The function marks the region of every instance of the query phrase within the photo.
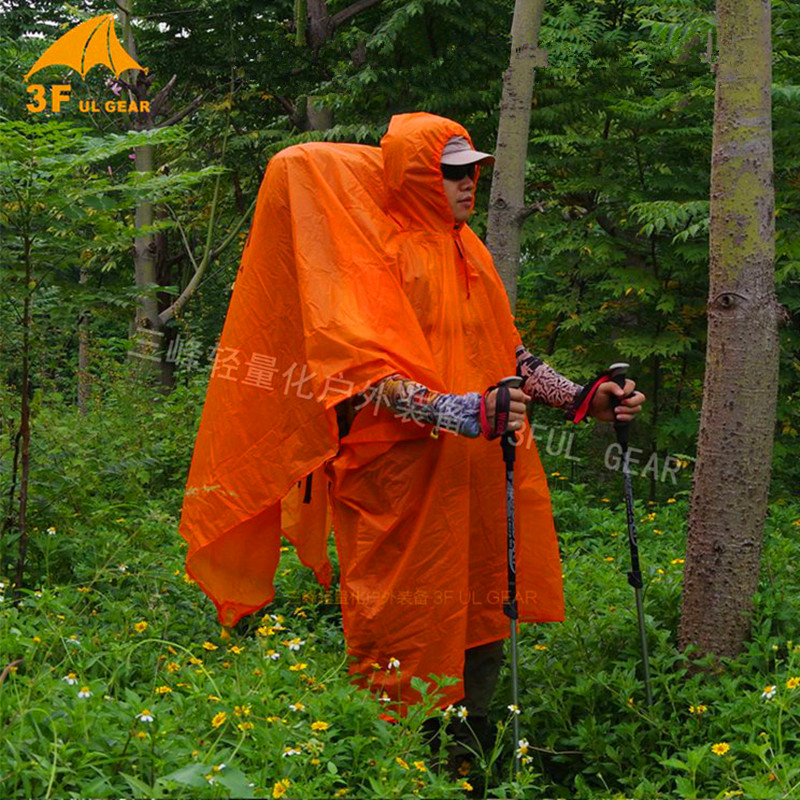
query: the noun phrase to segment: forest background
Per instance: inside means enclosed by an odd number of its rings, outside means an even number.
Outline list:
[[[513,3],[446,0],[258,3],[206,0],[183,7],[146,0],[106,5],[11,2],[0,3],[0,177],[2,181],[2,275],[0,279],[0,489],[4,498],[0,578],[10,600],[14,581],[23,605],[3,606],[2,653],[20,662],[3,673],[2,710],[9,729],[1,777],[8,796],[132,793],[150,797],[177,785],[210,792],[279,791],[284,779],[301,795],[451,793],[454,785],[426,770],[404,770],[370,702],[347,694],[335,611],[313,600],[312,584],[288,571],[284,595],[312,599],[278,608],[311,643],[321,620],[331,628],[314,644],[318,664],[246,682],[240,670],[225,721],[208,736],[165,734],[202,701],[200,680],[228,682],[233,663],[197,666],[180,705],[178,687],[152,677],[178,661],[163,650],[214,639],[211,605],[172,572],[182,567],[176,521],[208,378],[263,170],[272,154],[298,141],[329,140],[377,144],[392,113],[423,109],[461,121],[481,150],[493,149]],[[630,593],[621,573],[598,572],[625,554],[601,549],[619,533],[619,474],[607,425],[568,429],[550,408],[534,411],[540,449],[549,468],[567,568],[576,578],[572,621],[539,642],[556,660],[523,664],[530,686],[551,685],[524,714],[542,733],[527,780],[558,796],[746,791],[749,796],[788,796],[799,779],[785,727],[798,701],[763,695],[767,686],[788,687],[799,667],[791,637],[797,611],[791,587],[800,462],[797,457],[800,309],[800,5],[772,2],[777,296],[790,318],[781,331],[781,362],[763,596],[757,597],[753,641],[719,690],[718,734],[700,730],[712,703],[692,701],[684,739],[669,721],[695,682],[675,646],[685,505],[691,486],[705,359],[710,154],[714,96],[715,22],[713,2],[640,3],[576,2],[546,6],[539,44],[550,55],[536,76],[526,176],[526,201],[536,209],[523,228],[516,322],[528,348],[575,381],[586,381],[611,361],[626,360],[649,400],[633,440],[641,452],[634,482],[650,543],[648,619],[661,645],[661,691],[672,707],[657,714],[635,708],[636,653],[615,613]],[[126,46],[148,70],[132,89],[153,102],[154,114],[79,113],[79,99],[129,99],[129,88],[100,67],[85,76],[51,66],[34,80],[72,85],[72,103],[59,112],[31,113],[23,76],[47,44],[80,20],[111,11],[133,20],[117,27]],[[336,758],[313,736],[301,747],[304,766],[280,755],[295,734],[244,726],[247,698],[278,691],[282,681],[314,692],[301,678],[328,684],[325,710],[354,748]],[[22,375],[28,370],[31,425],[26,552],[17,521]],[[90,703],[104,696],[139,712],[164,685],[156,727],[123,728],[107,707],[96,706],[98,725],[88,724]],[[737,773],[735,756],[708,750],[734,722],[744,730],[760,726],[746,746],[752,769]],[[485,234],[488,180],[479,187],[472,227]],[[556,686],[553,671],[586,661],[586,677]],[[65,694],[73,671],[90,686],[86,705]],[[160,643],[124,650],[158,621]],[[269,742],[280,754],[256,773],[257,751]],[[357,749],[377,736],[384,758]],[[748,680],[759,706],[739,705]],[[608,594],[604,615],[582,616]],[[412,724],[407,749],[420,745]]]

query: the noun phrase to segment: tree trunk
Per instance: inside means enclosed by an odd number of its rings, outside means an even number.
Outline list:
[[[780,307],[774,295],[774,201],[771,120],[771,44],[769,0],[717,0],[718,54],[711,173],[710,274],[706,368],[695,474],[690,510],[683,604],[679,635],[680,646],[696,645],[701,653],[732,657],[740,652],[749,630],[752,595],[756,589],[772,457],[778,373],[778,327]]]
[[[308,39],[313,50],[317,50],[331,39],[336,30],[361,12],[379,4],[382,0],[357,0],[331,16],[327,7],[327,0],[295,0],[294,12],[296,31],[296,44],[303,44],[306,37],[306,27],[308,31]]]
[[[134,326],[136,331],[134,344],[130,354],[138,359],[146,376],[159,377],[161,357],[160,353],[163,334],[158,311],[158,302],[154,287],[157,281],[154,237],[152,233],[136,235],[134,242],[134,265],[135,285],[141,290],[135,314]],[[123,30],[123,40],[126,51],[136,60],[137,54],[130,21],[131,15],[131,0],[118,0],[117,5],[120,13]],[[143,173],[154,173],[154,147],[150,144],[134,148],[136,170]],[[141,200],[135,210],[135,227],[151,226],[154,220],[153,205],[149,200]],[[137,86],[139,70],[126,70],[126,77],[129,87]],[[146,123],[136,125],[140,128],[152,127],[148,113]]]
[[[487,231],[487,244],[510,299],[512,312],[516,303],[516,284],[520,253],[520,228],[528,213],[524,204],[524,179],[530,124],[535,66],[546,66],[546,52],[536,49],[545,0],[516,0],[511,33],[511,53],[509,66],[503,77],[503,86],[494,170],[490,198]]]
[[[78,359],[77,382],[77,405],[80,414],[84,415],[88,414],[88,405],[90,394],[89,353],[89,314],[84,309],[81,313],[78,323]],[[82,286],[86,284],[88,277],[88,272],[82,263],[80,270],[80,276],[79,281]]]
[[[19,536],[18,545],[18,555],[14,588],[14,602],[20,601],[24,582],[28,542],[27,515],[27,506],[30,466],[30,378],[31,342],[30,338],[31,320],[31,301],[33,277],[31,252],[32,246],[30,235],[26,230],[24,239],[23,254],[25,269],[25,287],[26,291],[23,310],[22,378],[21,385],[21,407],[19,435],[21,455],[21,466],[18,525]]]

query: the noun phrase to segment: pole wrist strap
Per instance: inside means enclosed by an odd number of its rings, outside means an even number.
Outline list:
[[[577,424],[586,419],[592,401],[600,385],[605,382],[611,379],[611,376],[606,372],[601,373],[582,389],[575,399],[572,406],[566,413],[566,419]]]
[[[507,427],[510,409],[510,394],[508,388],[505,386],[492,385],[486,389],[481,398],[480,409],[481,430],[485,438],[491,440],[500,436],[505,432]],[[488,420],[488,415],[486,411],[486,399],[489,393],[497,388],[495,407],[495,423],[493,429]]]

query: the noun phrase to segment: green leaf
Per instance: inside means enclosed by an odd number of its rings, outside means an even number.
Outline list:
[[[691,771],[695,772],[706,757],[708,753],[708,747],[702,744],[701,746],[688,751],[687,756],[687,760]]]
[[[154,795],[152,788],[136,777],[125,773],[120,773],[131,789],[135,798],[152,798]]]
[[[199,763],[192,763],[173,772],[160,779],[164,781],[171,781],[183,785],[198,788],[207,786],[208,782],[205,777],[211,770],[210,766]]]
[[[662,761],[661,760],[661,764],[665,766],[673,767],[673,768],[688,772],[690,767],[685,763],[676,758],[670,758]]]
[[[690,779],[683,777],[677,777],[675,780],[676,787],[678,794],[681,798],[697,798],[697,791]]]
[[[216,782],[230,790],[232,797],[250,798],[254,796],[252,782],[239,770],[233,767],[226,767],[222,771],[216,774]]]

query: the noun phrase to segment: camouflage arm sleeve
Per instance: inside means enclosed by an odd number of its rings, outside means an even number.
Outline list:
[[[523,390],[535,401],[559,408],[570,409],[582,391],[583,387],[570,381],[540,359],[534,356],[521,345],[516,348],[517,374],[523,378]]]
[[[372,402],[376,407],[385,406],[403,421],[412,421],[418,424],[427,424],[472,438],[479,436],[481,432],[480,419],[480,393],[452,394],[438,393],[419,383],[395,373],[384,378],[364,391],[365,402]]]

